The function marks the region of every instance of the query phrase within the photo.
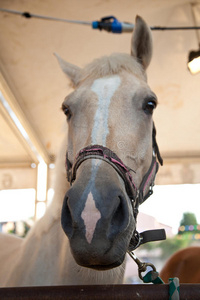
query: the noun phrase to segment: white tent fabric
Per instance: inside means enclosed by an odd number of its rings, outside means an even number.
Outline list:
[[[131,33],[115,34],[94,30],[89,26],[34,19],[26,19],[21,16],[0,12],[0,66],[1,74],[0,87],[2,93],[24,125],[33,143],[48,163],[56,156],[60,144],[66,130],[65,120],[60,109],[61,104],[64,98],[71,90],[66,79],[60,70],[52,53],[57,52],[66,60],[81,67],[95,58],[115,52],[129,52]],[[200,74],[191,75],[187,68],[187,60],[189,51],[199,49],[195,30],[179,31],[152,31],[154,46],[153,58],[148,71],[148,81],[151,88],[158,96],[159,104],[154,117],[157,129],[159,146],[166,163],[158,178],[158,183],[179,183],[188,182],[192,183],[200,181],[199,167],[200,161]],[[122,1],[76,0],[43,0],[15,1],[1,0],[0,7],[3,8],[68,19],[88,21],[98,20],[105,16],[114,15],[121,21],[134,23],[135,15],[140,14],[150,26],[194,26],[191,10],[190,1],[182,0],[126,0]],[[2,104],[0,104],[0,166],[25,166],[29,167],[32,162],[37,162],[37,157],[14,127]],[[200,1],[196,0],[195,11],[197,22],[200,26]]]

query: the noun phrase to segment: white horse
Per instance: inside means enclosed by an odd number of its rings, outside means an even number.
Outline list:
[[[55,194],[53,202],[47,210],[43,218],[38,221],[28,234],[26,238],[22,239],[9,235],[0,235],[0,286],[70,285],[89,284],[118,284],[123,282],[125,263],[125,256],[130,243],[134,236],[138,207],[150,194],[157,169],[156,154],[159,154],[155,142],[155,131],[153,125],[152,115],[157,103],[156,97],[147,84],[145,71],[150,62],[152,54],[152,41],[150,29],[141,18],[137,16],[135,28],[131,43],[131,55],[125,54],[116,54],[98,59],[82,69],[67,62],[58,57],[59,62],[64,72],[70,79],[76,91],[66,97],[61,107],[67,117],[68,127],[68,139],[63,144],[57,160]],[[68,182],[65,176],[67,170]]]

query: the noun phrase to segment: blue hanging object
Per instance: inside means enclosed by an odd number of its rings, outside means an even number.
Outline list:
[[[92,24],[92,28],[94,29],[105,30],[109,32],[116,33],[128,32],[132,32],[135,25],[127,22],[120,22],[113,16],[109,16],[104,18],[103,18],[99,21],[93,21]]]

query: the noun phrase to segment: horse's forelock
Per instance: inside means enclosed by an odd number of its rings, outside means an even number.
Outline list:
[[[132,73],[136,76],[141,78],[146,81],[146,74],[143,68],[139,62],[133,57],[127,54],[121,54],[117,53],[109,56],[104,56],[100,58],[96,59],[91,63],[85,66],[81,71],[79,75],[78,84],[79,84],[87,80],[93,79],[94,80],[103,77],[111,75],[119,74],[120,72],[124,70],[130,73]]]

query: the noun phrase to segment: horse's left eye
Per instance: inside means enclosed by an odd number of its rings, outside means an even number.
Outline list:
[[[63,103],[62,108],[62,109],[68,120],[69,120],[71,116],[71,112],[69,107],[64,105]]]
[[[145,113],[149,114],[153,114],[154,109],[156,108],[157,104],[155,100],[150,100],[146,101],[143,105],[143,109]]]

